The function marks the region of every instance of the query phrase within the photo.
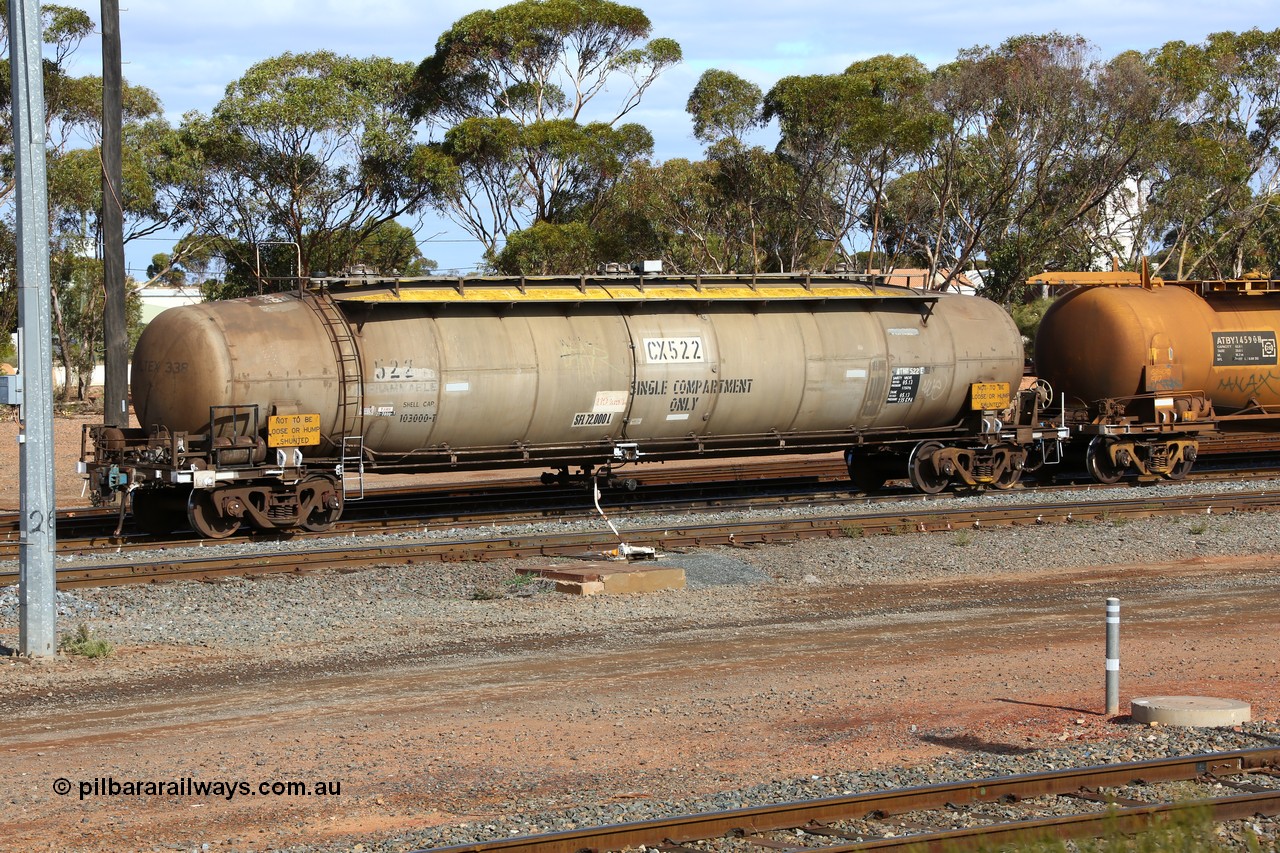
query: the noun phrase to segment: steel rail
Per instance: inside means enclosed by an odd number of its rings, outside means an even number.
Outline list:
[[[697,525],[626,528],[627,544],[652,546],[660,551],[720,545],[745,546],[823,537],[846,537],[940,531],[1006,525],[1085,522],[1113,518],[1140,518],[1166,514],[1200,514],[1275,510],[1280,504],[1280,492],[1258,492],[1031,504],[957,509],[924,507],[912,514],[892,513],[846,514]],[[604,529],[587,532],[449,539],[360,542],[343,541],[340,548],[293,547],[285,551],[221,554],[217,544],[198,540],[180,556],[144,561],[136,555],[126,562],[60,564],[57,583],[62,588],[130,583],[162,579],[209,579],[221,576],[305,571],[332,568],[537,557],[601,557],[606,550],[616,548],[618,541]],[[17,582],[17,566],[0,571],[0,584]],[[191,556],[190,551],[207,547],[214,552],[207,557]]]
[[[296,537],[310,539],[378,533],[388,534],[492,524],[496,519],[506,523],[536,522],[550,516],[565,520],[595,518],[594,509],[579,490],[549,490],[544,486],[530,486],[528,480],[502,480],[467,488],[456,484],[376,490],[362,505],[357,505],[329,531],[247,531],[223,540],[219,544],[262,542]],[[713,468],[666,473],[664,485],[648,482],[637,494],[625,493],[609,507],[612,513],[705,512],[734,508],[753,509],[801,501],[807,506],[856,502],[863,506],[907,500],[932,501],[948,499],[951,495],[930,496],[907,491],[865,496],[848,487],[829,463],[809,466],[800,471],[773,463],[752,477],[745,476],[750,466],[737,466],[730,476],[718,476]],[[139,551],[166,548],[197,536],[179,533],[170,538],[138,533],[113,536],[117,512],[84,508],[59,513],[57,553],[67,558],[111,548]],[[16,559],[19,542],[17,516],[0,514],[0,561]],[[1201,472],[1193,477],[1198,482],[1239,481],[1239,472]],[[1074,484],[1028,485],[1027,492],[1071,491]],[[1141,486],[1128,481],[1111,485],[1091,484],[1090,489],[1119,491]],[[744,479],[753,483],[751,490],[732,491]]]
[[[584,851],[612,851],[642,846],[670,850],[689,843],[724,837],[747,837],[773,831],[812,828],[813,835],[842,836],[825,828],[838,822],[987,803],[1066,795],[1085,789],[1192,780],[1204,776],[1218,777],[1274,769],[1280,759],[1280,749],[1264,748],[941,784],[605,826],[436,848],[431,853],[580,853]],[[912,848],[939,850],[964,840],[998,841],[1055,834],[1070,838],[1093,833],[1105,825],[1129,832],[1143,827],[1156,816],[1180,809],[1210,807],[1215,819],[1232,819],[1280,808],[1279,789],[1179,804],[1152,804],[1113,809],[1107,813],[1014,822],[970,829],[862,840],[830,846],[768,844],[788,850],[817,849],[824,853]]]
[[[360,504],[353,504],[331,531],[247,531],[220,542],[256,542],[295,536],[311,538],[376,532],[391,533],[425,529],[437,525],[464,526],[491,523],[496,517],[514,523],[548,515],[594,517],[577,490],[551,490],[524,477],[486,481],[474,484],[434,483],[375,490]],[[913,493],[863,495],[848,485],[847,471],[841,461],[817,457],[806,459],[773,460],[732,459],[731,464],[645,471],[642,491],[616,503],[614,511],[687,511],[731,505],[748,506],[765,498],[729,493],[730,485],[751,482],[776,498],[780,492],[814,503],[856,500],[864,504],[915,498],[923,501],[944,499],[951,494],[932,496]],[[113,535],[119,511],[108,508],[80,507],[58,511],[56,553],[67,556],[124,546],[131,550],[171,547],[174,539],[144,534]],[[0,513],[0,560],[16,559],[19,540],[17,513]],[[1189,476],[1192,481],[1207,482],[1241,480],[1240,469],[1198,470]],[[1280,468],[1256,468],[1256,457],[1250,457],[1249,479],[1274,477]],[[1067,490],[1076,487],[1073,481],[1055,484],[1024,484],[1028,491]],[[1141,485],[1126,479],[1113,485],[1089,484],[1094,489],[1125,489]]]
[[[1066,839],[1101,836],[1110,831],[1131,835],[1150,829],[1160,820],[1206,814],[1215,822],[1245,819],[1258,815],[1273,816],[1280,812],[1280,790],[1268,792],[1254,792],[1188,801],[1124,807],[1097,814],[1086,814],[1010,822],[970,828],[819,847],[795,848],[817,850],[827,853],[856,853],[860,851],[906,850],[935,853],[981,848],[1014,842],[1033,842],[1047,838]]]

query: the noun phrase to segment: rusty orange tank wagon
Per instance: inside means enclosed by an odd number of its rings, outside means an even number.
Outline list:
[[[1035,363],[1038,373],[1064,394],[1075,435],[1091,437],[1086,459],[1091,472],[1103,482],[1117,479],[1128,469],[1180,478],[1195,460],[1198,434],[1215,429],[1260,428],[1274,430],[1280,415],[1280,364],[1276,340],[1280,329],[1280,289],[1277,282],[1260,280],[1163,282],[1140,273],[1110,273],[1047,273],[1032,279],[1032,283],[1068,286],[1043,317],[1036,339]]]

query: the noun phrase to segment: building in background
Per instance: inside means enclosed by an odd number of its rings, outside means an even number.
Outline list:
[[[175,286],[167,284],[154,284],[138,287],[138,293],[142,301],[141,323],[145,325],[167,308],[197,304],[204,301],[200,287],[193,284]]]

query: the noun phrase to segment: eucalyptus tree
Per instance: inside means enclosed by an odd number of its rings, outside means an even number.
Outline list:
[[[665,238],[664,259],[674,269],[753,272],[768,268],[767,239],[763,232],[770,223],[767,181],[774,157],[748,141],[748,134],[764,126],[762,89],[728,70],[710,69],[702,74],[687,100],[686,109],[692,119],[694,137],[707,145],[705,162],[674,161],[647,175],[650,185],[637,200],[661,226]]]
[[[1280,277],[1280,205],[1271,205],[1257,228],[1256,244],[1252,247],[1253,269],[1272,278]]]
[[[482,244],[488,258],[494,259],[505,236],[539,221],[559,225],[577,221],[590,223],[599,212],[601,200],[629,166],[652,153],[652,137],[641,125],[623,122],[662,72],[681,59],[679,44],[665,37],[648,40],[652,24],[640,9],[602,0],[524,0],[495,10],[481,10],[462,17],[437,40],[435,51],[418,66],[409,100],[411,116],[425,121],[436,138],[432,148],[452,164],[454,181],[437,199],[436,205]],[[605,92],[619,94],[606,105]]]
[[[101,265],[93,259],[100,229],[99,216],[102,206],[101,124],[102,82],[98,76],[73,76],[68,70],[77,50],[94,31],[92,20],[83,10],[49,4],[41,8],[44,61],[45,120],[54,352],[69,379],[62,389],[63,398],[70,394],[72,377],[78,374],[80,395],[95,364],[101,344]],[[124,178],[116,199],[125,214],[125,241],[134,240],[181,220],[177,189],[181,185],[174,161],[162,149],[173,140],[173,131],[163,119],[160,102],[151,90],[125,83],[122,91]],[[0,330],[9,331],[16,324],[16,294],[10,284],[14,279],[13,215],[14,164],[8,57],[0,60],[0,206],[4,222],[0,229]],[[135,296],[129,307],[129,320],[136,323],[138,313]],[[1,32],[0,51],[8,48],[7,32]],[[7,29],[7,6],[1,24]]]
[[[104,342],[103,313],[105,295],[102,263],[95,248],[101,231],[102,189],[102,163],[99,145],[48,152],[48,203],[51,222],[50,269],[52,325],[55,337],[54,351],[68,380],[62,387],[62,399],[70,397],[74,377],[78,399],[83,399]],[[122,94],[125,140],[144,138],[138,144],[123,147],[123,182],[115,191],[124,216],[126,241],[140,238],[180,218],[180,212],[172,205],[174,185],[166,180],[167,169],[150,145],[155,138],[173,133],[159,116],[161,106],[150,91],[125,85]],[[140,297],[135,288],[126,294],[126,321],[129,339],[136,340],[141,316]],[[101,105],[101,82],[93,78],[86,87],[90,102]],[[100,121],[85,132],[97,132]]]
[[[852,166],[864,173],[868,199],[861,224],[868,233],[867,271],[876,267],[877,251],[884,250],[883,269],[894,266],[895,252],[889,250],[880,238],[887,201],[888,184],[904,172],[912,160],[933,145],[949,124],[946,116],[933,109],[924,96],[931,74],[915,56],[882,55],[851,64],[843,73],[863,87],[858,113],[851,128],[851,149],[857,156]]]
[[[963,51],[957,60],[936,70],[928,91],[936,109],[952,119],[945,133],[917,158],[914,197],[923,191],[933,202],[925,221],[908,230],[918,241],[914,248],[928,258],[933,271],[946,268],[952,275],[979,258],[985,258],[994,274],[985,284],[989,296],[1004,301],[1016,297],[1027,275],[1043,267],[1062,243],[1063,235],[1085,226],[1128,179],[1149,144],[1151,128],[1169,108],[1152,79],[1126,54],[1104,65],[1090,60],[1091,46],[1080,37],[1054,34],[1010,38],[995,50],[984,46]]]
[[[833,257],[859,224],[858,212],[865,203],[868,189],[865,173],[854,166],[856,140],[852,129],[866,89],[857,81],[841,74],[785,77],[776,83],[766,96],[764,114],[766,120],[777,119],[782,134],[777,153],[796,176],[789,199],[775,207],[779,213],[794,211],[784,229],[785,241],[778,249],[783,272],[805,265],[804,250],[812,234],[819,234],[829,247],[828,255]],[[816,265],[826,266],[825,259]]]
[[[710,146],[719,146],[730,149],[741,149],[747,147],[747,135],[768,123],[763,114],[763,93],[759,86],[731,72],[712,68],[702,74],[687,100],[686,110],[692,118],[694,138]]]
[[[337,236],[322,247],[313,258],[317,271],[336,272],[345,266],[358,265],[389,275],[415,276],[425,275],[436,269],[437,263],[421,254],[414,230],[394,220],[379,223],[367,230]],[[358,246],[353,244],[358,237],[360,241]]]
[[[288,287],[292,277],[309,275],[318,256],[327,265],[351,260],[333,258],[329,250],[338,243],[354,251],[385,222],[423,210],[434,194],[445,190],[452,178],[452,168],[436,150],[416,140],[413,123],[400,110],[413,75],[413,65],[378,57],[358,59],[322,51],[303,54],[287,53],[254,65],[228,89],[210,115],[187,114],[181,128],[184,141],[197,155],[200,176],[185,199],[197,234],[217,235],[230,250],[242,255],[264,242],[297,244],[287,255],[295,258],[263,271],[262,287]],[[235,262],[253,269],[253,257],[236,257]]]
[[[800,249],[814,234],[827,246],[826,257],[817,260],[819,266],[828,266],[836,257],[856,255],[854,241],[868,225],[870,247],[874,250],[878,238],[887,183],[900,171],[909,156],[923,151],[939,133],[942,122],[922,95],[929,78],[927,70],[915,57],[882,55],[852,64],[841,74],[782,78],[766,95],[763,118],[778,118],[782,137],[776,152],[795,172],[795,196],[790,205],[799,213],[791,232],[794,249],[783,261],[784,268],[793,268],[804,259]]]
[[[43,80],[45,103],[45,124],[47,147],[56,150],[67,149],[78,130],[94,115],[90,100],[85,96],[93,78],[75,78],[68,73],[68,65],[85,39],[94,32],[93,20],[81,9],[53,4],[42,4],[40,8],[41,28],[44,49]],[[0,74],[3,84],[0,88],[0,199],[10,199],[15,189],[14,159],[12,130],[11,71],[9,56],[8,2],[0,0]]]
[[[492,266],[497,273],[509,275],[528,275],[579,274],[608,259],[601,254],[601,245],[597,235],[586,223],[578,221],[561,224],[539,221],[526,228],[509,234],[503,249],[493,258]]]
[[[1274,208],[1280,201],[1280,29],[1267,32],[1255,29],[1240,33],[1223,32],[1210,35],[1202,45],[1171,41],[1148,55],[1152,73],[1173,96],[1176,109],[1158,137],[1159,145],[1147,177],[1151,202],[1145,222],[1149,248],[1156,249],[1157,267],[1178,278],[1200,276],[1238,277],[1249,269],[1251,255],[1266,238],[1260,234],[1275,225]]]
[[[184,222],[184,213],[181,204],[181,192],[190,175],[177,151],[176,133],[162,117],[162,106],[152,91],[125,83],[122,94],[123,121],[122,171],[123,183],[117,190],[124,217],[126,243]],[[102,159],[99,145],[100,115],[95,109],[82,119],[84,137],[92,145],[52,149],[49,161],[50,212],[56,230],[91,237],[99,231],[97,219],[102,206]],[[93,77],[83,79],[85,107],[101,103],[101,79]]]
[[[222,237],[194,234],[185,236],[175,244],[173,253],[155,253],[147,269],[148,279],[171,286],[196,286],[206,300],[233,298],[257,289],[256,261],[264,257],[267,266],[287,266],[296,256],[292,246],[253,246]],[[430,273],[438,265],[421,254],[414,229],[392,220],[374,226],[368,231],[340,232],[318,246],[311,258],[313,274],[340,272],[347,268],[360,265],[388,275],[418,276]]]
[[[706,145],[704,160],[694,161],[678,158],[658,164],[634,163],[608,200],[608,220],[613,239],[647,258],[661,258],[666,269],[677,272],[759,272],[779,269],[779,246],[790,248],[790,239],[778,236],[791,223],[791,210],[776,205],[788,203],[791,169],[771,151],[751,143],[750,134],[764,126],[762,90],[753,83],[727,71],[712,68],[701,75],[686,104],[695,137]]]
[[[785,196],[774,184],[787,185],[791,174],[771,153],[754,146],[730,156],[711,156],[698,162],[678,157],[656,165],[638,164],[628,171],[627,179],[611,194],[608,220],[618,244],[652,259],[662,259],[667,270],[674,272],[762,272],[779,270],[776,259],[779,246],[791,247],[789,232],[782,240],[773,229],[778,221],[769,205],[770,199]]]
[[[871,246],[876,244],[886,185],[911,153],[930,142],[939,121],[921,95],[928,73],[915,58],[885,56],[854,64],[842,74],[785,77],[765,95],[760,88],[730,72],[713,68],[702,75],[686,103],[695,137],[706,144],[706,159],[699,163],[677,162],[655,169],[635,168],[627,189],[632,207],[647,210],[671,266],[694,264],[719,271],[786,271],[829,267],[835,259],[855,255],[853,243],[867,230]],[[752,136],[774,119],[778,120],[781,137],[772,151],[751,143]]]
[[[700,77],[685,106],[692,119],[694,136],[707,145],[700,192],[702,206],[685,211],[677,204],[672,208],[683,216],[697,209],[702,221],[684,234],[694,257],[703,257],[711,270],[745,272],[776,271],[822,263],[813,259],[827,248],[814,242],[815,229],[803,227],[803,212],[796,207],[797,175],[794,164],[759,145],[749,144],[749,135],[768,125],[765,96],[760,87],[730,72],[711,68]]]
[[[93,22],[83,10],[47,3],[40,8],[41,32],[44,44],[43,80],[45,99],[44,125],[47,151],[52,157],[69,147],[92,113],[87,97],[88,83],[67,73],[69,62],[85,38],[93,32]],[[0,349],[8,349],[9,334],[17,325],[16,250],[16,213],[15,209],[16,169],[13,135],[11,69],[9,57],[8,3],[0,3],[0,88],[0,341]]]

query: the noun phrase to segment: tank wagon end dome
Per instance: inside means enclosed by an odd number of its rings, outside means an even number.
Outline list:
[[[1036,372],[1070,400],[1081,402],[1130,397],[1145,392],[1145,371],[1149,365],[1170,363],[1169,349],[1173,349],[1172,361],[1185,357],[1185,348],[1175,343],[1192,328],[1204,328],[1204,301],[1183,287],[1142,288],[1144,287],[1081,287],[1058,298],[1043,317],[1035,339],[1034,358]]]
[[[197,431],[207,428],[209,401],[219,401],[226,398],[230,384],[228,345],[224,328],[213,318],[216,302],[171,308],[157,315],[144,329],[135,348],[132,362],[131,387],[133,403],[140,426],[162,425],[173,431]]]
[[[160,424],[172,431],[200,432],[208,429],[210,406],[258,406],[260,422],[272,413],[272,405],[285,401],[307,404],[308,409],[328,416],[330,429],[335,410],[335,358],[332,344],[316,311],[295,295],[273,295],[171,308],[157,316],[145,329],[137,345],[133,359],[132,392],[140,426]]]

